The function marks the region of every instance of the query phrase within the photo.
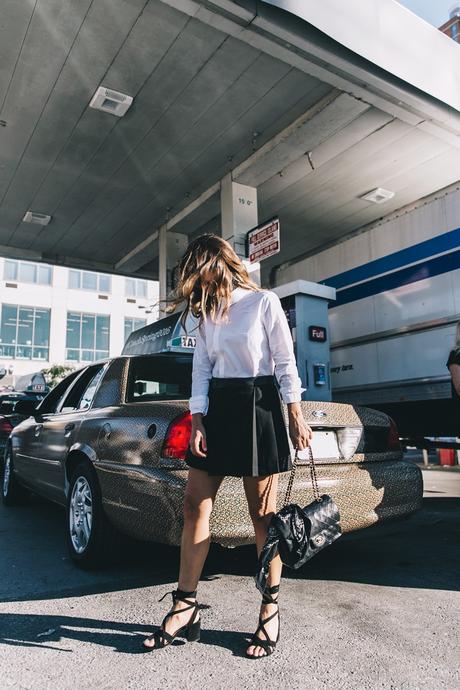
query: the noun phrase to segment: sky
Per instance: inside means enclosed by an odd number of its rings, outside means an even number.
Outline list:
[[[460,5],[460,0],[457,4],[454,0],[398,0],[401,4],[405,6],[413,12],[437,27],[441,26],[449,17],[449,10],[456,4]]]

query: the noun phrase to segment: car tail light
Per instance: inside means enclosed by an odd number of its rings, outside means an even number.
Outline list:
[[[191,432],[191,422],[192,420],[190,412],[186,412],[173,420],[170,424],[167,431],[163,445],[162,452],[162,456],[166,458],[171,458],[185,460],[185,455],[189,444]]]
[[[339,449],[341,454],[344,459],[348,460],[355,454],[362,435],[362,427],[346,427],[344,428],[339,428],[336,430]]]
[[[401,446],[400,442],[399,433],[397,426],[394,420],[389,416],[389,422],[390,422],[388,434],[388,450],[397,451],[401,450]]]
[[[0,433],[3,434],[10,434],[13,428],[13,426],[9,420],[5,418],[0,418]]]

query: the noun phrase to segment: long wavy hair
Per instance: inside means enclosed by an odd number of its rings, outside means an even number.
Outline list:
[[[186,319],[190,313],[199,320],[198,326],[209,316],[215,322],[219,319],[226,320],[231,300],[231,292],[236,287],[242,287],[255,291],[261,290],[250,277],[243,263],[228,242],[215,234],[207,233],[196,238],[188,246],[177,267],[177,285],[167,302],[166,311],[173,312],[181,303],[185,301],[185,308],[181,317],[181,324],[185,328]]]

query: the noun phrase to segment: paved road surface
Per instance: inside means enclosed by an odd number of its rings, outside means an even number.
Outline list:
[[[0,511],[0,688],[48,689],[149,690],[175,688],[227,689],[294,688],[326,690],[456,690],[460,687],[458,622],[460,618],[460,473],[427,471],[425,509],[408,519],[344,537],[296,574],[288,573],[283,582],[281,597],[282,640],[274,656],[257,662],[243,658],[246,635],[254,629],[258,597],[251,578],[254,568],[253,548],[228,551],[212,549],[201,586],[201,599],[212,607],[204,613],[203,643],[182,645],[145,656],[136,653],[142,637],[165,612],[167,602],[157,603],[160,596],[175,586],[178,558],[177,549],[146,545],[133,550],[123,564],[96,574],[78,571],[68,561],[64,545],[62,510],[37,500],[28,506]]]

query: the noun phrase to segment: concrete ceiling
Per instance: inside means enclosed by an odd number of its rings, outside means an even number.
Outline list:
[[[104,270],[156,277],[157,228],[169,220],[174,231],[192,235],[207,229],[219,229],[219,180],[231,171],[239,182],[259,187],[259,218],[280,214],[284,244],[276,263],[317,248],[389,212],[460,179],[460,117],[458,112],[368,64],[303,21],[257,2],[170,0],[40,0],[28,3],[6,0],[2,5],[0,32],[0,163],[0,250],[2,254]],[[135,97],[133,105],[123,119],[87,107],[100,84]],[[358,197],[379,185],[397,193],[383,208],[364,202]],[[21,222],[28,209],[53,216],[47,228]]]

